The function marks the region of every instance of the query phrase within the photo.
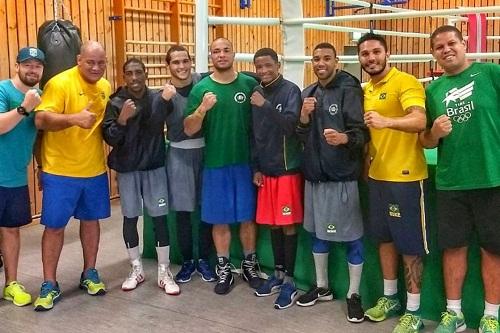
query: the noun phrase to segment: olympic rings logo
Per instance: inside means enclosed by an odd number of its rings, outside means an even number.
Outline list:
[[[467,122],[472,116],[471,112],[465,112],[465,113],[458,115],[457,115],[452,118],[454,122],[461,123]]]

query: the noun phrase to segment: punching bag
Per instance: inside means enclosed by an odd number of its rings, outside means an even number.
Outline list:
[[[63,20],[51,20],[43,23],[38,30],[38,48],[42,50],[45,54],[46,62],[40,85],[42,89],[45,84],[50,78],[59,73],[76,65],[76,58],[80,51],[81,41],[81,36],[79,28],[74,25],[71,21]]]

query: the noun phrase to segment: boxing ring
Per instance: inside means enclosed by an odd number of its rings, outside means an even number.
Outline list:
[[[397,32],[393,31],[350,27],[341,25],[345,22],[390,20],[423,17],[440,18],[446,20],[449,25],[468,20],[461,15],[479,13],[485,14],[500,13],[500,6],[431,10],[417,11],[353,0],[344,0],[336,2],[376,9],[385,13],[303,18],[301,0],[281,0],[282,18],[272,18],[216,17],[208,15],[208,0],[198,0],[196,7],[196,38],[195,61],[197,73],[209,70],[208,57],[209,36],[207,27],[213,25],[248,25],[281,26],[283,33],[283,54],[279,54],[284,77],[294,82],[300,87],[304,87],[304,79],[305,63],[310,61],[311,55],[304,55],[304,30],[318,30],[351,33],[363,33],[371,31],[386,36],[429,39],[429,34],[414,32]],[[436,214],[434,181],[436,161],[435,151],[425,151],[429,168],[429,182],[426,197],[427,220],[430,225],[429,241],[431,253],[424,258],[424,272],[421,299],[421,311],[424,318],[439,321],[441,311],[445,309],[445,299],[441,267],[441,254],[436,245]],[[469,252],[469,269],[463,291],[463,309],[469,327],[477,327],[483,310],[483,290],[480,272],[480,252],[475,241]],[[360,291],[365,309],[373,305],[382,293],[382,281],[377,248],[368,237],[365,237],[365,263]],[[295,276],[298,287],[306,290],[315,283],[315,277],[310,236],[300,227]],[[347,292],[349,280],[345,252],[342,244],[333,244],[329,256],[330,265],[329,282],[336,298],[342,300]],[[268,272],[274,270],[270,236],[268,228],[259,226],[257,250],[261,267]],[[417,62],[434,62],[432,54],[391,54],[389,62],[394,63]],[[151,221],[146,219],[144,234],[144,257],[154,257],[154,240]],[[241,257],[241,249],[237,233],[233,233],[231,252],[233,263],[238,264]],[[466,54],[469,59],[500,59],[500,53],[475,52]],[[359,63],[356,55],[339,55],[340,64]],[[365,218],[367,205],[367,189],[365,184],[359,184]],[[403,272],[400,268],[399,285],[400,297],[403,301],[406,297]],[[236,61],[249,62],[253,61],[253,54],[245,53],[236,53]],[[172,261],[180,263],[180,255],[176,248],[175,237],[172,237]],[[175,235],[175,224],[169,216],[170,235]],[[486,36],[486,40],[500,40],[500,36]],[[433,79],[433,77],[422,77],[418,80],[425,82]],[[486,20],[498,20],[500,17],[490,16]]]

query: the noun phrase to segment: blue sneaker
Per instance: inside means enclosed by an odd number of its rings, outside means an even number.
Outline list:
[[[105,284],[101,280],[99,276],[98,271],[94,268],[89,268],[83,272],[82,272],[80,281],[79,288],[83,290],[86,290],[89,295],[96,296],[106,295],[106,291]]]
[[[53,308],[54,304],[59,300],[61,296],[61,292],[58,283],[54,284],[49,281],[44,281],[41,286],[41,290],[39,296],[34,303],[34,311],[47,311]]]
[[[203,281],[208,282],[213,282],[217,280],[217,278],[214,271],[210,266],[208,260],[204,259],[199,259],[196,268],[196,270],[201,277]]]
[[[283,280],[279,279],[274,275],[271,275],[260,287],[255,290],[255,295],[259,297],[269,296],[280,292],[281,287],[283,283]]]
[[[287,282],[282,285],[280,291],[279,295],[274,304],[274,308],[277,309],[285,309],[293,305],[297,296],[297,291],[295,286],[293,283]]]
[[[186,283],[190,281],[192,276],[193,275],[195,271],[195,267],[194,262],[193,260],[187,260],[189,261],[184,261],[179,272],[176,274],[175,278],[176,282],[181,283]]]

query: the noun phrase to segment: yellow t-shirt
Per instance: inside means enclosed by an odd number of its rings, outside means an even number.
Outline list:
[[[77,65],[53,77],[44,87],[41,104],[37,107],[37,111],[50,112],[62,114],[75,114],[80,112],[90,104],[90,111],[96,114],[96,122],[91,129],[84,129],[77,126],[73,126],[59,131],[44,131],[42,146],[42,163],[44,171],[51,174],[75,177],[93,177],[106,172],[101,126],[107,101],[111,92],[110,82],[102,78],[96,84],[89,84],[81,77]]]
[[[376,180],[400,182],[418,181],[428,177],[426,162],[422,147],[419,142],[417,133],[411,133],[390,129],[370,129],[371,138],[369,153],[372,159],[369,171],[369,177]],[[383,79],[375,84],[370,81],[364,88],[364,112],[375,111],[383,116],[392,117],[402,117],[407,114],[406,110],[412,106],[419,106],[425,109],[425,92],[423,87],[414,76],[400,71],[393,67]]]

